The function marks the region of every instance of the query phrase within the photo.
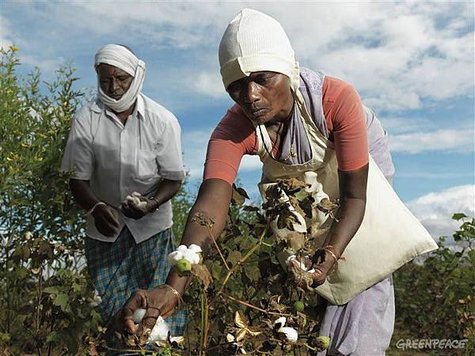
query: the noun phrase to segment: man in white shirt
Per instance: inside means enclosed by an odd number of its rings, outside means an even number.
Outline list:
[[[87,213],[87,222],[85,250],[89,273],[102,300],[98,307],[104,322],[109,322],[135,290],[155,288],[164,283],[169,270],[166,256],[175,249],[171,228],[172,224],[172,209],[170,200],[178,191],[185,176],[182,160],[181,141],[181,129],[175,116],[162,106],[143,95],[141,91],[146,65],[125,46],[110,44],[100,49],[95,55],[95,67],[98,79],[98,94],[96,100],[85,105],[74,116],[62,163],[62,171],[73,171],[69,186],[76,201]],[[182,334],[185,322],[184,312],[167,319],[173,336]]]

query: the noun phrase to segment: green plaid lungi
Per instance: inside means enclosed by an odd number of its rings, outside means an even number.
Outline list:
[[[140,243],[136,244],[134,239],[127,227],[124,227],[116,241],[112,243],[86,238],[85,250],[88,270],[91,276],[94,286],[102,300],[98,306],[98,310],[104,321],[108,323],[137,289],[151,289],[165,283],[170,267],[167,260],[167,256],[176,249],[171,229],[165,230]],[[174,315],[170,316],[166,320],[170,327],[171,336],[183,335],[186,322],[186,310],[177,310]]]

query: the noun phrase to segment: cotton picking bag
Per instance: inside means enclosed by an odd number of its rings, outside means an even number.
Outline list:
[[[367,189],[367,198],[365,214],[361,226],[344,251],[336,269],[330,274],[324,284],[316,288],[316,292],[333,304],[345,304],[361,292],[383,279],[403,265],[420,255],[439,248],[428,232],[399,198],[374,161],[370,156]],[[339,198],[336,155],[332,147],[332,143],[325,138],[307,115],[303,115],[306,130],[312,149],[312,159],[304,164],[286,165],[272,158],[264,147],[261,137],[266,141],[267,147],[272,147],[266,128],[259,124],[256,129],[258,140],[259,154],[263,163],[263,179],[260,184],[261,193],[278,179],[295,177],[304,181],[315,189],[312,193],[318,203],[324,196],[332,199]],[[331,222],[329,217],[318,215],[312,223],[327,227]],[[323,234],[318,239],[319,246],[323,243],[327,235]]]

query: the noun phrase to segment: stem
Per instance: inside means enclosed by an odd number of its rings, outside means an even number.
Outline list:
[[[247,260],[262,243],[266,233],[268,229],[268,226],[266,226],[261,235],[258,242],[254,245],[238,263],[229,270],[219,290],[216,295],[217,295],[221,294],[224,288],[232,274]]]
[[[221,251],[221,250],[218,245],[210,227],[207,224],[206,227],[210,236],[211,236],[213,242],[225,266],[228,271],[230,270],[229,266],[226,261]]]
[[[256,306],[244,301],[238,299],[229,295],[223,294],[225,297],[240,304],[259,311],[269,315],[286,316],[291,316],[291,314],[287,313],[281,313],[269,311],[266,310]]]
[[[36,311],[36,330],[35,334],[38,335],[40,327],[41,319],[40,312],[41,314],[41,309],[40,307],[41,303],[42,283],[43,270],[43,266],[42,262],[40,262],[40,266],[38,276],[37,300]]]
[[[202,330],[199,355],[202,356],[202,355],[206,355],[207,341],[208,337],[208,307],[209,309],[206,292],[203,288],[202,290],[201,297],[201,324]]]

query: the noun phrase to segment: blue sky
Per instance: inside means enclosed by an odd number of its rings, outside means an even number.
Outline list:
[[[222,86],[217,58],[217,47],[228,22],[245,6],[268,13],[282,23],[292,43],[301,66],[323,71],[353,84],[366,104],[373,108],[389,133],[396,171],[394,186],[400,197],[435,236],[451,234],[457,225],[450,221],[451,213],[460,212],[473,216],[475,208],[474,123],[474,6],[472,1],[364,1],[285,1],[262,1],[258,2],[232,1],[155,2],[127,1],[3,1],[0,5],[0,44],[4,47],[15,43],[20,49],[19,55],[25,74],[38,66],[46,80],[54,79],[54,72],[60,65],[71,63],[77,70],[77,88],[92,93],[97,83],[92,65],[94,53],[105,43],[121,43],[130,47],[148,65],[143,92],[176,114],[181,124],[185,164],[190,173],[192,186],[200,182],[207,140],[213,128],[231,103]],[[246,158],[241,165],[239,181],[253,197],[257,196],[255,186],[260,176],[260,162],[254,158]]]

